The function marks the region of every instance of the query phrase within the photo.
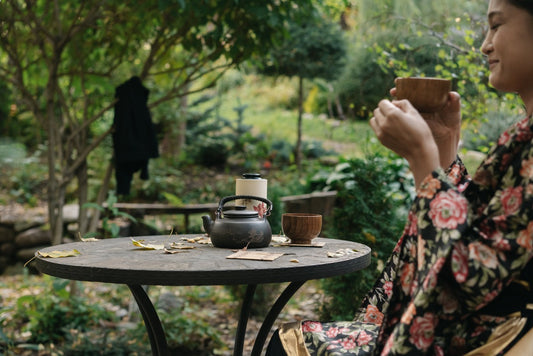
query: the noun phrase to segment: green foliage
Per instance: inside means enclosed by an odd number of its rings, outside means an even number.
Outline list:
[[[394,75],[391,70],[383,70],[378,62],[378,58],[372,48],[363,44],[355,45],[349,54],[349,58],[343,72],[339,77],[335,84],[335,90],[344,108],[344,111],[351,117],[359,119],[367,119],[377,105],[380,100],[389,96],[389,90],[393,83]]]
[[[487,153],[491,145],[496,142],[501,133],[512,124],[515,123],[525,116],[512,111],[503,105],[500,111],[495,110],[491,110],[486,114],[486,118],[481,119],[476,125],[470,125],[462,134],[462,141],[465,149]]]
[[[76,329],[82,331],[87,330],[91,327],[98,325],[98,321],[102,319],[112,319],[113,315],[105,310],[96,303],[91,303],[87,300],[83,298],[72,294],[67,287],[71,281],[53,278],[47,288],[46,293],[42,293],[35,295],[26,295],[18,298],[16,308],[16,318],[26,323],[24,329],[31,333],[28,342],[37,344],[42,343],[58,342],[64,340],[66,335],[70,329]]]
[[[344,39],[337,25],[322,20],[314,22],[310,21],[302,24],[293,23],[289,24],[289,35],[281,45],[272,49],[265,62],[263,70],[265,74],[272,75],[284,75],[290,77],[294,76],[302,78],[323,78],[329,80],[336,78],[339,74],[344,62],[344,57],[346,52]]]
[[[322,285],[326,298],[321,310],[323,319],[349,320],[353,317],[363,296],[369,291],[389,256],[401,232],[414,189],[414,184],[405,161],[390,154],[387,156],[375,155],[362,159],[353,159],[340,163],[333,172],[318,174],[314,182],[316,188],[322,187],[326,190],[338,190],[338,196],[332,224],[327,235],[367,244],[372,250],[372,261],[369,267],[356,273],[323,280]]]
[[[3,189],[9,191],[9,195],[12,200],[18,203],[33,206],[37,205],[39,198],[43,192],[43,188],[46,183],[46,167],[42,163],[41,156],[43,152],[40,150],[35,150],[32,155],[28,156],[25,147],[21,144],[8,139],[0,139],[0,164],[2,167],[2,181]]]
[[[102,223],[103,238],[115,238],[119,236],[120,230],[120,226],[114,221],[118,218],[122,218],[130,221],[136,224],[137,219],[131,215],[120,211],[115,205],[118,201],[114,191],[110,190],[106,201],[105,206],[101,206],[95,203],[86,203],[82,206],[85,208],[93,208],[99,210],[102,214],[103,212]],[[84,238],[97,236],[100,234],[97,232],[90,232],[86,234],[85,233]]]

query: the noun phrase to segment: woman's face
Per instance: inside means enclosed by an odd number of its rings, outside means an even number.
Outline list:
[[[488,11],[488,18],[489,30],[481,48],[482,52],[488,57],[490,72],[489,82],[498,90],[509,92],[514,92],[531,97],[533,93],[533,17],[529,12],[511,5],[505,0],[490,0]]]

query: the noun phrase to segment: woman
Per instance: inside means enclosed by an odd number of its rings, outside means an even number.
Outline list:
[[[460,99],[458,93],[450,93],[447,105],[442,111],[424,120],[408,101],[380,101],[370,124],[381,143],[407,160],[414,175],[417,192],[404,232],[378,281],[366,297],[353,321],[325,323],[306,321],[296,325],[283,325],[274,336],[267,355],[466,355],[494,355],[506,353],[533,325],[533,288],[533,236],[533,67],[533,1],[517,0],[491,0],[488,9],[489,30],[481,49],[488,59],[490,70],[490,83],[499,90],[519,93],[528,115],[503,133],[471,180],[457,155],[460,125]]]

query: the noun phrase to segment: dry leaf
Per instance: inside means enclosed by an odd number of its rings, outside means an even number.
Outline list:
[[[170,250],[165,248],[164,251],[164,252],[168,254],[172,254],[188,252],[189,251],[184,250],[180,250],[176,249]]]
[[[196,247],[191,245],[187,245],[180,243],[176,243],[174,242],[170,244],[170,248],[173,249],[183,249],[181,250],[190,249],[195,249]]]
[[[297,259],[291,259],[290,262],[297,263],[299,263],[299,260]]]
[[[99,241],[101,240],[93,237],[88,238],[84,238],[80,237],[81,241],[84,242],[94,242]]]
[[[40,257],[51,258],[74,257],[80,255],[79,251],[75,249],[71,250],[64,250],[62,251],[56,250],[49,252],[44,252],[38,251],[38,254]]]
[[[140,248],[148,250],[162,250],[164,249],[164,245],[154,244],[146,244],[145,245],[144,240],[136,240],[132,238],[131,239],[132,241],[134,246],[140,247]]]
[[[344,249],[340,249],[334,252],[328,252],[327,255],[328,257],[335,258],[341,257],[350,254],[356,253],[359,251],[355,249],[346,248]]]

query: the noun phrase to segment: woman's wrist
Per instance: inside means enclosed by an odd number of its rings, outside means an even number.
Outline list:
[[[420,151],[414,156],[410,158],[406,158],[409,164],[411,170],[413,174],[415,182],[415,186],[418,187],[425,177],[435,170],[439,168],[440,164],[439,149],[435,142],[432,140],[420,148]]]
[[[459,134],[446,138],[441,138],[435,142],[438,148],[439,156],[439,160],[441,168],[446,169],[454,162],[457,156],[460,138]]]

